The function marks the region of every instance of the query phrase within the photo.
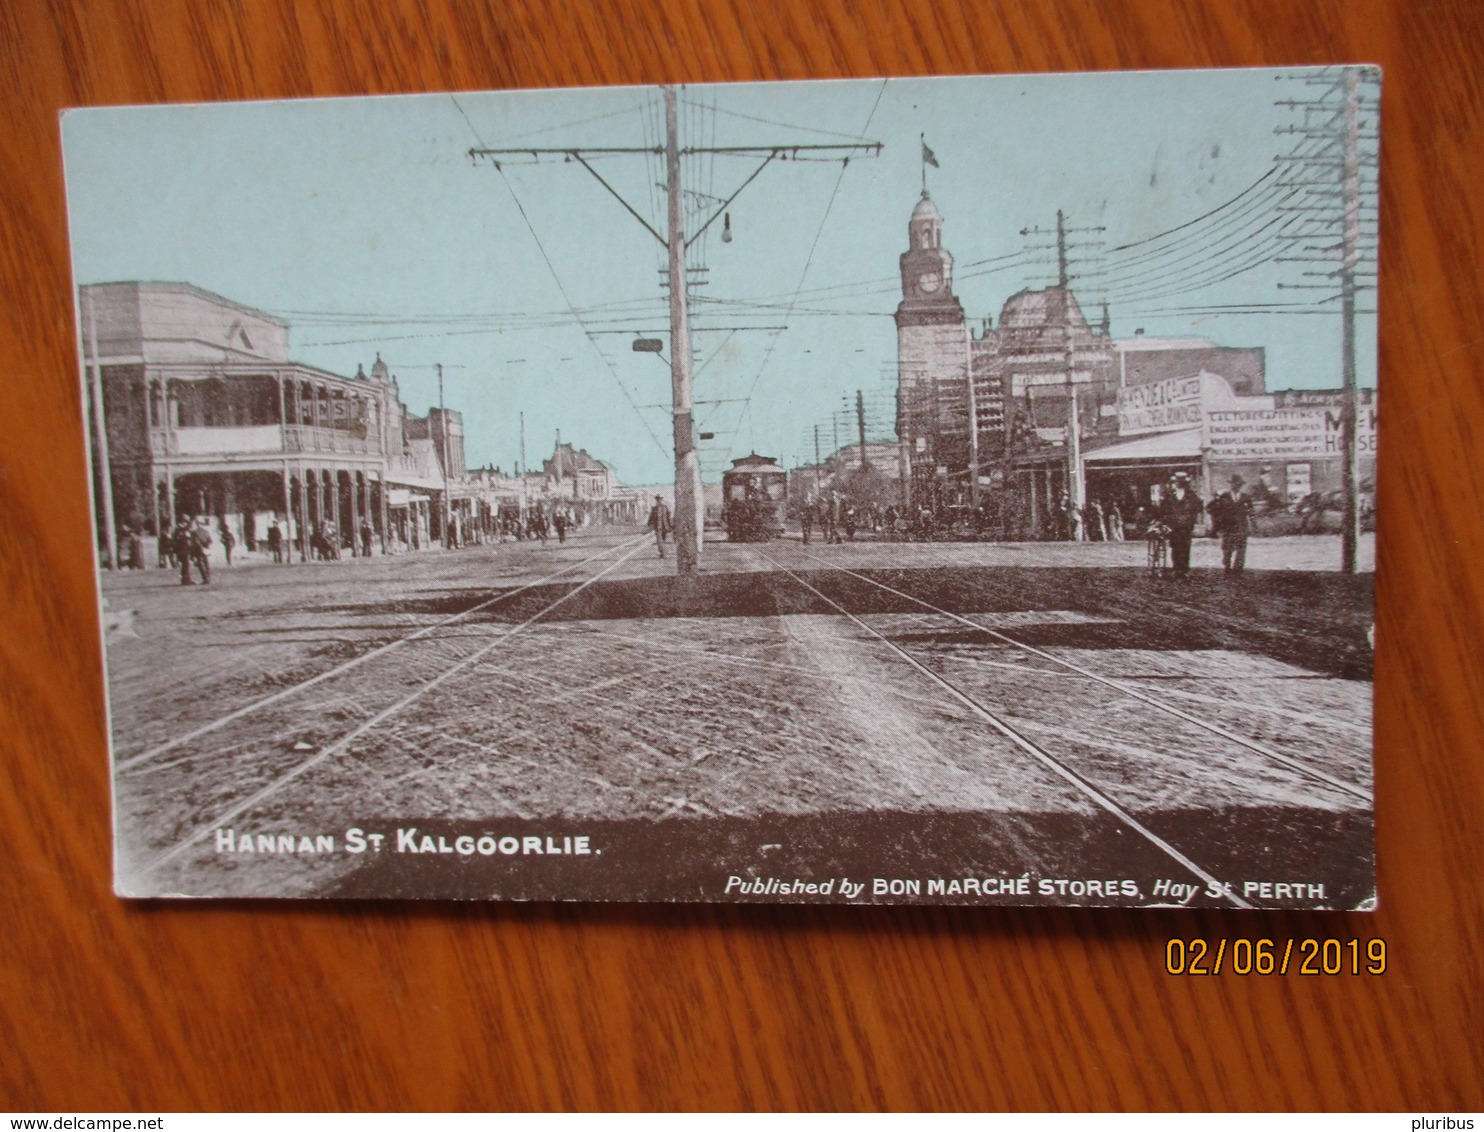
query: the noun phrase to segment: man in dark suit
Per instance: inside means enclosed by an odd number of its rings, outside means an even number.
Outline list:
[[[172,547],[175,558],[181,568],[181,585],[194,585],[191,575],[193,544],[192,534],[193,525],[189,517],[182,515],[177,518],[177,523],[172,535]]]
[[[671,515],[661,495],[655,494],[655,504],[651,509],[647,525],[654,533],[659,556],[665,558],[665,543],[671,531],[672,525]]]
[[[1172,570],[1177,577],[1184,578],[1188,576],[1191,547],[1195,528],[1202,512],[1202,503],[1191,487],[1187,473],[1176,472],[1160,504],[1160,519],[1170,531],[1169,538]]]
[[[202,584],[210,584],[210,572],[209,551],[212,544],[212,538],[207,517],[203,515],[199,517],[189,531],[191,564],[199,576]]]
[[[1246,481],[1239,475],[1233,475],[1230,480],[1230,489],[1217,497],[1209,506],[1214,526],[1221,539],[1223,570],[1228,575],[1243,572],[1248,538],[1255,524],[1253,500],[1243,490]]]

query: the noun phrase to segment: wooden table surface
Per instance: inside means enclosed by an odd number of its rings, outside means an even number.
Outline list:
[[[1481,311],[1484,5],[1406,0],[935,3],[894,0],[573,3],[454,0],[10,0],[0,6],[0,543],[0,909],[0,1107],[36,1110],[359,1108],[1339,1108],[1441,1110],[1484,1107],[1480,825],[1484,514],[1477,445],[1484,426]],[[110,895],[105,723],[56,112],[74,105],[622,83],[1346,62],[1385,66],[1380,369],[1385,392],[1376,696],[1380,911],[1373,915],[730,907],[126,904]],[[1382,977],[1168,977],[1162,968],[1169,935],[1386,938],[1391,965]]]

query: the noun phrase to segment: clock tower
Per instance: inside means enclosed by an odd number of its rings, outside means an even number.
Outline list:
[[[942,247],[942,216],[925,190],[909,218],[909,249],[899,257],[903,297],[894,315],[898,333],[898,435],[908,448],[915,496],[946,487],[949,478],[961,483],[969,465],[968,392],[970,357],[969,336],[964,311],[952,288],[953,257]]]
[[[943,219],[928,194],[924,192],[909,220],[909,249],[899,257],[904,299],[896,315],[899,328],[905,320],[918,321],[948,318],[963,322],[962,309],[952,290],[952,256],[942,247],[941,238]]]

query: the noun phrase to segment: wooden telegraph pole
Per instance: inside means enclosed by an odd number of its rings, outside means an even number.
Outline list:
[[[684,213],[681,197],[681,171],[677,124],[677,101],[674,86],[665,88],[668,234],[667,238],[671,348],[671,370],[675,484],[674,534],[678,574],[687,575],[699,574],[704,503],[693,426],[692,350],[689,325],[685,263]]]
[[[687,306],[686,251],[716,220],[725,218],[730,205],[774,160],[839,154],[841,161],[862,152],[873,156],[881,150],[880,143],[691,147],[680,147],[677,123],[677,95],[674,87],[665,87],[666,141],[662,147],[593,147],[479,148],[469,150],[470,159],[491,158],[499,171],[503,159],[528,159],[532,162],[559,157],[586,170],[667,250],[671,343],[672,405],[676,512],[674,518],[677,570],[682,576],[699,573],[703,523],[703,499],[694,430],[691,334]],[[723,154],[736,157],[762,157],[760,163],[693,233],[686,235],[681,197],[681,164],[684,157],[705,154]],[[667,230],[664,236],[585,159],[594,154],[662,155],[666,160]]]
[[[1356,572],[1360,531],[1358,440],[1361,410],[1356,368],[1355,320],[1358,292],[1374,285],[1375,230],[1374,197],[1362,198],[1362,180],[1374,174],[1377,161],[1374,121],[1362,121],[1361,112],[1375,113],[1379,72],[1354,66],[1292,76],[1306,87],[1319,88],[1315,98],[1281,100],[1277,103],[1300,113],[1301,122],[1274,131],[1300,139],[1295,149],[1279,158],[1289,171],[1277,184],[1289,190],[1294,203],[1279,208],[1299,220],[1291,232],[1279,236],[1299,254],[1279,256],[1277,262],[1314,264],[1315,269],[1303,272],[1306,282],[1279,282],[1279,289],[1320,290],[1332,298],[1338,280],[1341,318],[1341,371],[1340,430],[1342,506],[1341,537],[1342,571]]]
[[[97,462],[95,473],[98,478],[98,503],[101,509],[104,526],[108,569],[119,569],[119,553],[114,505],[111,462],[106,422],[104,389],[98,350],[96,315],[92,293],[84,291],[88,321],[88,371]]]
[[[442,528],[442,540],[446,549],[451,549],[450,524],[451,505],[449,497],[448,448],[449,437],[447,411],[445,405],[443,367],[441,363],[436,363],[436,370],[438,379],[440,430],[442,437],[440,467],[443,487],[441,524]]]
[[[1356,270],[1359,259],[1360,222],[1358,128],[1359,98],[1359,69],[1352,67],[1345,71],[1345,93],[1343,171],[1343,207],[1341,288],[1342,310],[1342,375],[1343,397],[1341,421],[1343,513],[1342,548],[1342,571],[1348,574],[1356,573],[1360,530],[1358,495],[1358,455],[1357,436],[1359,412],[1355,349]]]

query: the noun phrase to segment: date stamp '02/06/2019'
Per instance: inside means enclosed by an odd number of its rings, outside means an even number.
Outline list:
[[[1378,976],[1386,973],[1388,960],[1386,940],[1382,938],[1340,940],[1311,938],[1279,940],[1267,938],[1225,937],[1212,941],[1199,938],[1184,939],[1176,937],[1168,939],[1165,946],[1165,969],[1167,974],[1197,976],[1229,974],[1240,975],[1296,975],[1310,976],[1367,975]]]

